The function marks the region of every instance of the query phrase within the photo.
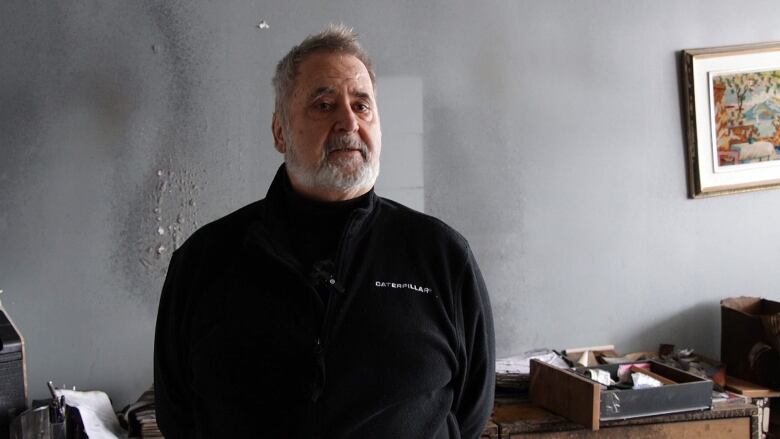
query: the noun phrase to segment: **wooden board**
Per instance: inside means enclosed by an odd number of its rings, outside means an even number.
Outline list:
[[[741,379],[730,376],[726,376],[726,389],[735,393],[747,396],[753,398],[757,398],[776,397],[780,396],[780,391],[773,390]]]
[[[638,439],[648,438],[657,439],[703,438],[712,439],[751,438],[751,432],[750,417],[723,419],[713,420],[626,426],[604,428],[597,432],[584,430],[540,433],[530,433],[502,435],[501,439],[527,439],[531,438],[546,439],[623,439],[627,438]]]
[[[532,358],[530,366],[531,381],[529,394],[531,402],[582,425],[593,431],[599,430],[601,385],[568,371],[551,366]]]
[[[590,430],[584,430],[582,426],[542,408],[532,404],[526,400],[515,399],[511,397],[498,397],[496,399],[492,421],[498,424],[501,438],[507,438],[512,435],[536,433],[573,432],[585,433]],[[652,424],[679,423],[701,421],[712,421],[720,419],[746,418],[750,420],[751,431],[758,431],[757,415],[758,411],[757,406],[738,402],[713,404],[713,410],[693,411],[601,422],[599,433],[605,433],[615,427],[644,426]]]

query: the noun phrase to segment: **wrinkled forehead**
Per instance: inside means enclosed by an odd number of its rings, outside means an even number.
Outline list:
[[[341,53],[315,53],[306,58],[299,66],[295,82],[295,95],[303,94],[307,95],[319,91],[329,90],[334,91],[347,90],[351,93],[367,94],[373,97],[374,91],[370,75],[366,67],[359,59],[352,55]]]

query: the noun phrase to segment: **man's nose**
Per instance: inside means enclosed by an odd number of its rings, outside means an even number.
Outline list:
[[[353,110],[349,105],[342,105],[336,116],[337,118],[334,129],[335,128],[337,132],[356,132],[359,127],[358,120],[357,116]]]

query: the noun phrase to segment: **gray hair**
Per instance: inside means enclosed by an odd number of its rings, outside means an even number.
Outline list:
[[[363,63],[369,74],[373,87],[376,88],[375,72],[368,54],[363,50],[358,41],[358,35],[350,28],[342,24],[337,25],[331,24],[323,31],[317,34],[308,36],[298,45],[294,47],[278,62],[272,82],[275,92],[275,111],[281,116],[283,123],[287,121],[286,113],[288,104],[295,86],[295,80],[300,64],[309,56],[316,53],[342,53],[354,56]]]

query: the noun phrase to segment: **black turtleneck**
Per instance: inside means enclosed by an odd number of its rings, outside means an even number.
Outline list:
[[[315,264],[331,267],[335,266],[335,260],[339,242],[350,215],[354,209],[362,204],[369,193],[350,200],[331,202],[318,201],[305,197],[294,190],[287,177],[284,185],[285,199],[287,206],[287,217],[293,254],[298,260],[306,274],[312,273]],[[325,301],[327,300],[322,288],[318,288]]]

